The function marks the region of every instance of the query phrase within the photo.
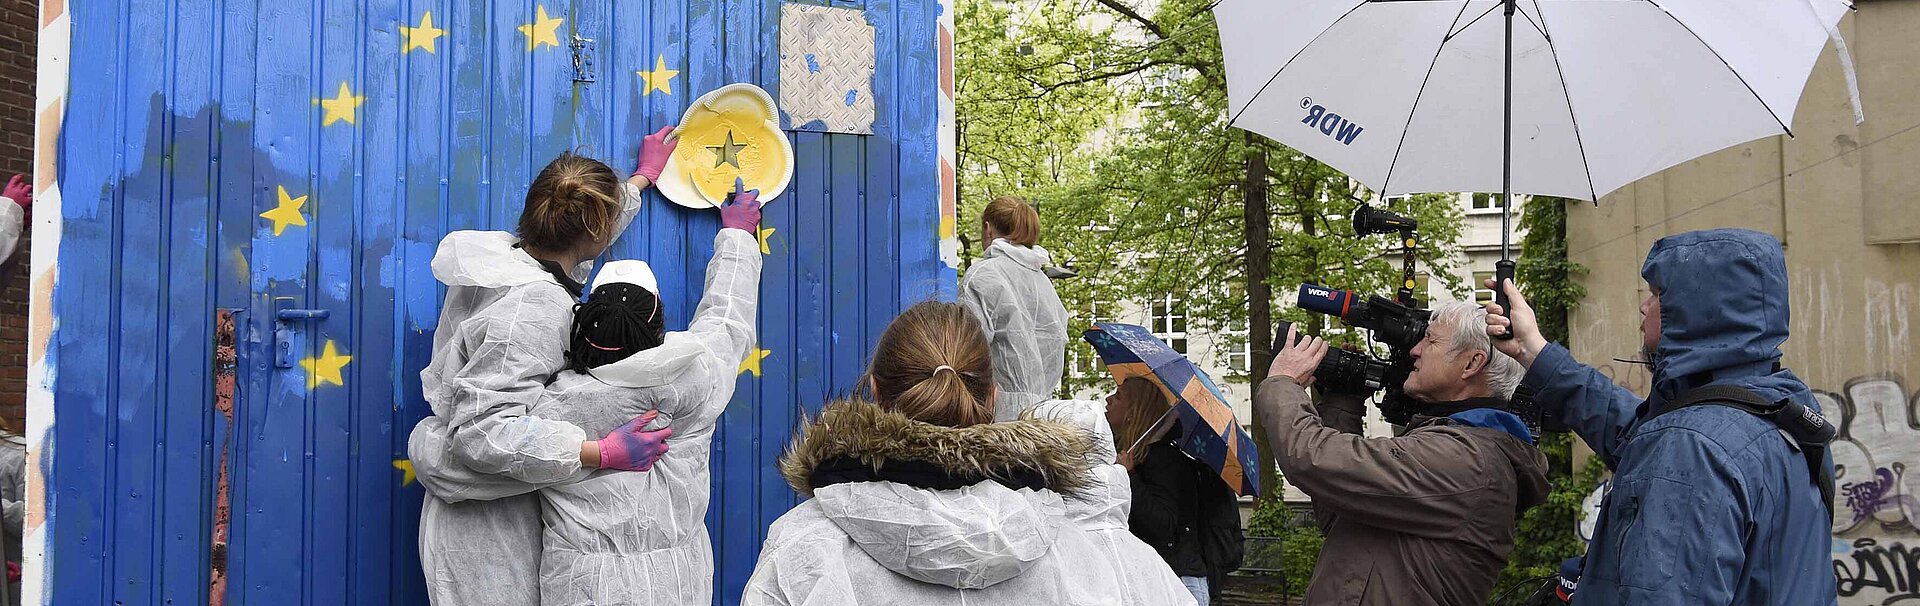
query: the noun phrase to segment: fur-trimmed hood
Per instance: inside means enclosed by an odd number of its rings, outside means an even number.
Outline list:
[[[878,405],[862,400],[843,400],[830,403],[817,418],[803,428],[779,463],[781,473],[798,494],[809,498],[824,481],[816,476],[823,466],[850,459],[884,471],[890,462],[923,463],[955,477],[997,481],[1015,488],[1040,480],[1046,489],[1073,496],[1088,487],[1090,466],[1086,454],[1096,448],[1096,437],[1086,430],[1061,422],[1028,418],[1010,422],[982,424],[964,428],[941,427],[882,410]]]
[[[1078,532],[1061,495],[1079,492],[1091,484],[1087,453],[1093,446],[1093,433],[1068,424],[1032,418],[960,428],[940,427],[881,410],[876,404],[853,400],[830,403],[817,420],[806,426],[781,462],[781,471],[797,491],[811,498],[803,507],[819,513],[825,524],[844,534],[863,555],[891,572],[922,582],[964,589],[983,589],[1014,579],[1039,566],[1061,541]]]

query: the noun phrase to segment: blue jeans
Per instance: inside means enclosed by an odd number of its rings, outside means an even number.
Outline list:
[[[1195,599],[1198,606],[1209,606],[1209,583],[1207,577],[1183,577],[1178,578],[1192,594]]]

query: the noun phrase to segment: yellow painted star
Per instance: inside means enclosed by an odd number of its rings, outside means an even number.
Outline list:
[[[777,228],[767,227],[758,230],[758,235],[760,251],[764,255],[770,255],[770,245],[769,247],[770,238]]]
[[[392,466],[396,469],[401,471],[403,475],[402,482],[403,487],[407,486],[415,482],[417,478],[413,463],[407,459],[397,459],[392,462]]]
[[[331,99],[317,99],[316,103],[320,105],[324,111],[323,126],[328,126],[343,120],[349,124],[356,124],[357,108],[365,102],[365,96],[353,96],[347,83],[343,81],[340,86],[336,97]]]
[[[333,340],[327,340],[324,346],[322,355],[317,358],[306,358],[299,363],[308,373],[308,388],[313,389],[324,383],[329,383],[340,386],[344,386],[341,370],[352,360],[351,356],[340,355]]]
[[[399,27],[400,33],[405,37],[403,49],[403,54],[415,49],[422,49],[430,53],[436,53],[436,39],[444,35],[446,30],[434,27],[430,11],[426,11],[423,16],[418,26],[409,27],[404,25]]]
[[[741,363],[737,374],[750,372],[756,377],[762,376],[762,361],[772,353],[768,350],[755,347],[748,354],[747,358]]]
[[[528,51],[534,50],[543,44],[556,47],[560,46],[557,31],[565,19],[554,17],[550,17],[543,6],[536,5],[536,17],[534,22],[520,26],[518,30],[527,37]]]
[[[671,79],[677,76],[680,72],[679,70],[671,70],[667,68],[663,55],[658,55],[656,65],[653,70],[639,70],[635,72],[643,79],[643,96],[647,95],[656,90],[660,91],[666,94],[672,94]]]
[[[276,237],[281,235],[287,225],[306,226],[307,222],[301,212],[303,206],[309,196],[291,197],[284,186],[278,186],[277,191],[278,204],[274,209],[261,213],[260,217],[273,221],[273,232]]]

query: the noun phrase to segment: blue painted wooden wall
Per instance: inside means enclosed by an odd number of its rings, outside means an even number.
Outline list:
[[[421,491],[404,462],[406,434],[425,413],[417,373],[428,361],[441,291],[427,267],[437,241],[451,229],[511,229],[530,177],[561,150],[578,149],[630,171],[640,137],[677,119],[692,98],[729,82],[755,82],[778,96],[780,3],[773,0],[232,0],[73,3],[69,101],[58,156],[64,212],[54,304],[57,325],[49,351],[56,410],[41,469],[48,480],[47,581],[52,604],[205,604],[216,569],[224,572],[227,604],[424,604],[416,546]],[[801,412],[852,386],[876,335],[902,306],[952,289],[953,274],[937,258],[935,1],[867,0],[831,4],[862,8],[879,35],[874,92],[880,111],[871,136],[789,132],[798,166],[790,191],[766,208],[769,254],[762,283],[760,376],[747,372],[717,434],[711,526],[718,554],[717,601],[735,603],[770,522],[795,502],[772,465]],[[678,208],[650,193],[649,205],[614,253],[652,262],[667,293],[669,328],[683,328],[696,302],[718,215]],[[214,407],[214,317],[219,308],[237,312],[238,387],[231,419]],[[275,365],[275,299],[284,307],[326,310],[327,319],[292,324],[288,369]],[[560,20],[557,46],[533,48],[521,30],[542,11]],[[576,35],[594,39],[593,83],[576,83],[569,42]],[[661,59],[677,71],[669,91],[648,91],[636,73]],[[428,12],[441,34],[431,50],[401,43]],[[231,522],[215,506],[223,469],[230,480]]]

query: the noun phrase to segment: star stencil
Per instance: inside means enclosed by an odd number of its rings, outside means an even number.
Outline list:
[[[741,363],[737,374],[746,373],[750,372],[756,378],[762,376],[762,361],[772,353],[768,350],[756,347],[749,351],[745,359]]]
[[[436,39],[444,35],[446,30],[434,27],[430,11],[425,11],[419,25],[411,27],[403,25],[398,28],[400,33],[404,37],[403,54],[410,52],[415,49],[422,49],[430,53],[436,53]]]
[[[306,226],[307,222],[301,212],[303,206],[309,196],[291,197],[284,186],[277,186],[277,193],[278,204],[274,209],[261,213],[260,217],[273,221],[273,233],[276,237],[281,235],[288,225]]]
[[[307,388],[313,389],[324,383],[330,383],[337,386],[344,386],[341,370],[352,360],[351,356],[340,355],[333,340],[326,340],[321,357],[303,359],[299,365],[308,372]]]
[[[542,5],[536,5],[536,17],[534,22],[519,26],[518,31],[527,37],[528,51],[536,49],[541,45],[548,45],[556,48],[560,46],[557,31],[565,19],[554,17],[550,17]]]
[[[732,131],[729,131],[724,144],[706,147],[716,155],[714,167],[716,168],[729,163],[736,168],[741,168],[738,156],[739,152],[749,145],[736,143]]]
[[[664,59],[664,55],[658,55],[656,65],[653,70],[639,70],[635,71],[643,79],[642,96],[650,95],[655,90],[672,95],[671,79],[677,76],[681,71],[668,69]]]
[[[344,121],[350,125],[356,123],[357,108],[365,102],[365,97],[353,95],[346,81],[342,81],[336,97],[331,99],[317,99],[316,103],[322,107],[324,113],[323,126],[329,126],[338,121]]]
[[[770,238],[777,228],[767,227],[758,230],[758,236],[760,251],[763,255],[770,255]]]

